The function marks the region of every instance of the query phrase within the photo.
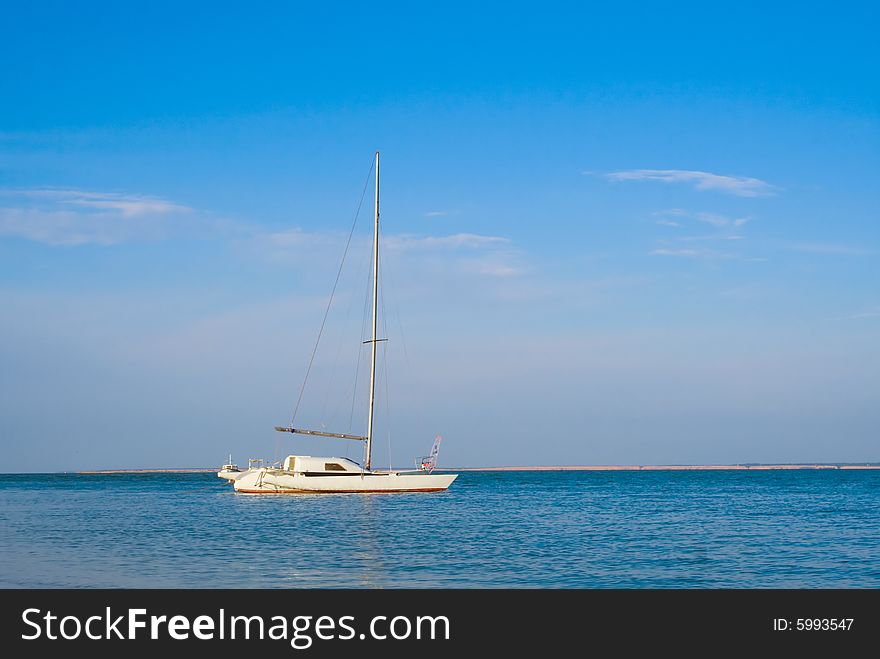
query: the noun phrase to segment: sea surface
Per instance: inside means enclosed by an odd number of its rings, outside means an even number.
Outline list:
[[[880,587],[880,471],[810,470],[803,471],[463,472],[448,492],[381,495],[238,495],[214,474],[0,475],[0,586],[17,588],[59,587],[288,588],[343,587],[384,588],[830,588]]]

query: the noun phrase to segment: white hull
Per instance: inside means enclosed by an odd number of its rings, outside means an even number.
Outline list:
[[[350,473],[334,475],[309,475],[299,472],[260,468],[242,472],[233,482],[235,491],[243,493],[260,494],[335,493],[384,493],[407,492],[426,492],[446,490],[456,478],[458,474],[442,474],[379,472]]]
[[[222,469],[216,473],[218,477],[226,480],[231,482],[237,479],[243,472],[236,470]]]

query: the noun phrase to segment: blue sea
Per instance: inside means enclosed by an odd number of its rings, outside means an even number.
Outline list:
[[[447,493],[366,495],[238,495],[214,474],[10,475],[0,476],[0,586],[18,588],[168,587],[177,588],[345,588],[827,588],[880,587],[880,471],[801,470],[797,471],[463,472]]]

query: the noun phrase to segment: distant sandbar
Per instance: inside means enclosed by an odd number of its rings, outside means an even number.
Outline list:
[[[445,468],[437,471],[668,471],[757,470],[815,470],[822,469],[865,470],[880,469],[880,463],[848,463],[846,464],[744,464],[722,465],[567,465],[545,466],[512,466]],[[121,469],[84,471],[76,473],[87,475],[104,474],[145,474],[168,473],[209,473],[217,471],[217,468],[167,468],[165,469]]]
[[[748,470],[793,470],[806,469],[810,470],[823,469],[880,469],[880,464],[873,463],[863,464],[745,464],[723,465],[581,465],[571,466],[567,465],[551,466],[518,466],[467,468],[460,468],[459,471],[663,471],[667,470],[678,471]]]
[[[215,468],[166,468],[144,469],[113,469],[103,470],[81,471],[76,473],[83,475],[100,475],[123,474],[146,474],[169,473],[210,473],[219,471],[219,467]]]

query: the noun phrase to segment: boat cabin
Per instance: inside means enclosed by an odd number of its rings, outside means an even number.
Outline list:
[[[291,472],[299,472],[311,474],[324,474],[328,475],[348,473],[355,473],[360,474],[362,470],[358,464],[348,458],[330,457],[317,457],[309,456],[291,455],[286,457],[283,463],[283,470]]]

